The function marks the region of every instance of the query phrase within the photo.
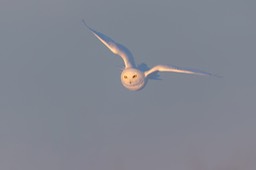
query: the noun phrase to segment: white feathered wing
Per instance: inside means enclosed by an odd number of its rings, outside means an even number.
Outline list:
[[[109,50],[115,54],[120,56],[123,59],[125,67],[126,68],[134,67],[133,58],[133,57],[130,51],[124,46],[116,42],[109,37],[100,32],[96,31],[87,25],[85,21],[83,19],[83,22],[88,29],[106,46]]]
[[[169,72],[182,73],[189,74],[204,75],[209,75],[209,76],[213,74],[201,71],[196,71],[189,69],[185,69],[174,66],[158,65],[156,66],[155,66],[149,70],[144,72],[145,77],[146,77],[152,73],[157,72]]]

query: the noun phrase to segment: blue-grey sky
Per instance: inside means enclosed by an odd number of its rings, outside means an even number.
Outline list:
[[[30,0],[1,0],[0,5],[0,81],[0,169],[7,170],[97,170],[101,169],[108,170],[223,170],[233,169],[251,170],[256,168],[256,126],[255,122],[256,118],[256,81],[255,76],[256,48],[256,1],[250,0],[174,0],[170,1],[158,0],[131,0],[127,1],[107,0],[44,0],[40,1]],[[137,65],[144,62],[149,66],[160,64],[168,64],[200,69],[220,75],[223,78],[207,77],[170,73],[161,73],[161,81],[151,80],[143,90],[136,92],[129,91],[121,86],[120,75],[123,64],[119,56],[115,56],[82,25],[82,18],[92,27],[128,47],[134,54]]]

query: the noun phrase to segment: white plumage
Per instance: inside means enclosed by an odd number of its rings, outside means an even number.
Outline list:
[[[190,74],[203,75],[207,75],[209,76],[213,74],[205,72],[199,71],[195,71],[172,66],[162,65],[157,65],[146,71],[143,71],[138,68],[137,69],[135,65],[133,62],[133,58],[131,52],[124,46],[116,42],[109,37],[93,29],[86,24],[84,20],[83,21],[83,22],[88,29],[107,47],[110,51],[119,56],[123,59],[125,67],[121,74],[121,81],[124,87],[128,89],[133,91],[142,89],[145,85],[146,84],[149,77],[152,73],[159,72],[170,72],[181,73]]]

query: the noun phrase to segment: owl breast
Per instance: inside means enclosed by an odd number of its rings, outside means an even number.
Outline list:
[[[135,90],[139,90],[143,88],[146,82],[145,78],[144,73],[143,74],[140,70],[133,68],[126,68],[128,69],[124,69],[121,74],[121,81],[124,87],[125,87],[130,90],[137,91]]]

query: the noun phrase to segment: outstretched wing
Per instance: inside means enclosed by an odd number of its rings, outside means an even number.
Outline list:
[[[170,66],[162,65],[158,65],[154,67],[149,70],[144,72],[145,76],[146,77],[152,73],[157,72],[171,72],[182,73],[189,74],[204,75],[209,75],[209,76],[213,75],[213,74],[201,71],[197,71],[190,69],[183,69],[178,67]]]
[[[115,54],[120,56],[123,60],[125,65],[125,68],[133,67],[134,66],[134,62],[133,57],[130,51],[124,46],[118,43],[117,43],[109,37],[100,32],[96,31],[87,25],[85,21],[83,20],[84,25],[102,42],[109,50]]]

